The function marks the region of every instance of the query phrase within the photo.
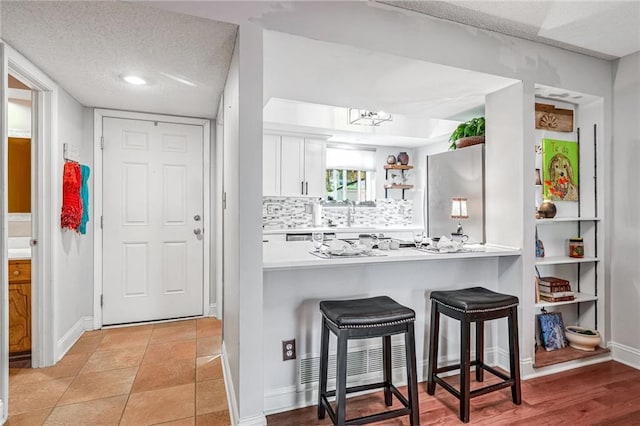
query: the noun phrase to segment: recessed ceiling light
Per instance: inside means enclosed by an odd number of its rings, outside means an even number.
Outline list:
[[[141,77],[134,75],[128,74],[130,75],[122,75],[121,78],[126,82],[130,84],[137,85],[143,85],[147,84],[147,81]]]

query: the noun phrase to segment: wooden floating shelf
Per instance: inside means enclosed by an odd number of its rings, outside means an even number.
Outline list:
[[[610,350],[606,348],[598,347],[593,351],[583,351],[567,346],[567,347],[553,351],[547,351],[543,348],[537,346],[535,353],[534,368],[539,368],[571,361],[594,357],[609,354]]]
[[[568,301],[550,302],[541,300],[539,303],[535,303],[535,307],[539,308],[543,308],[564,305],[586,302],[594,301],[598,300],[598,297],[593,295],[583,293],[575,292],[575,300]]]
[[[537,258],[534,265],[547,265],[570,264],[581,263],[598,262],[600,259],[593,257],[589,257],[577,258],[566,256],[550,256],[552,257]]]
[[[403,190],[407,189],[411,189],[415,186],[411,185],[401,185],[394,184],[390,185],[384,185],[384,189],[403,189]]]
[[[392,170],[390,169],[399,170],[408,170],[413,169],[414,166],[410,165],[404,165],[392,164],[394,165],[386,164],[388,165],[384,165],[384,169],[387,170]]]

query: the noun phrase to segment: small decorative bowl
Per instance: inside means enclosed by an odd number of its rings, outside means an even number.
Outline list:
[[[567,326],[565,329],[565,334],[570,346],[576,349],[586,351],[594,351],[596,347],[600,344],[601,338],[600,333],[596,330],[592,330],[577,326]]]

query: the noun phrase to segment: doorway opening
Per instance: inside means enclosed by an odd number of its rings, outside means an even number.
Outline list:
[[[8,124],[8,161],[7,189],[8,201],[8,249],[9,259],[8,272],[9,364],[10,368],[31,368],[32,332],[32,303],[31,290],[33,283],[31,271],[31,251],[32,229],[31,218],[32,208],[33,184],[32,174],[37,172],[33,166],[32,115],[32,104],[33,92],[29,86],[11,74],[8,74],[8,106],[7,110]]]

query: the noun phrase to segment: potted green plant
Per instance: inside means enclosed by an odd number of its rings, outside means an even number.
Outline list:
[[[452,150],[485,142],[485,117],[477,117],[460,124],[451,135],[449,141],[451,142],[450,149]]]

